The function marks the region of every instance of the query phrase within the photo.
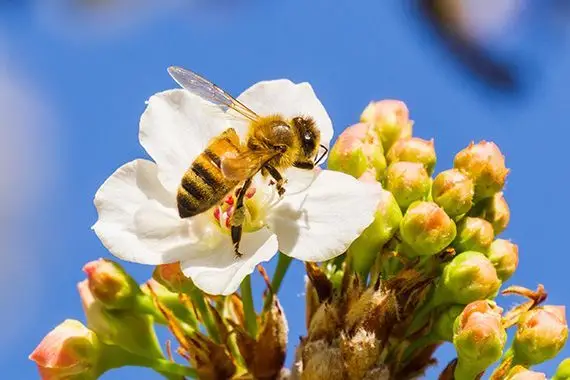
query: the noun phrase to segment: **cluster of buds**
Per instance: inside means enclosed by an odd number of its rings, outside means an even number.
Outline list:
[[[280,254],[274,277],[270,280],[262,267],[258,267],[266,283],[262,308],[255,310],[249,276],[243,281],[239,295],[216,296],[204,294],[183,274],[178,263],[157,266],[151,280],[139,286],[117,263],[102,259],[85,265],[86,280],[78,285],[86,316],[86,325],[70,319],[51,331],[31,355],[44,379],[92,379],[111,369],[128,365],[145,366],[172,380],[187,377],[203,379],[379,380],[419,378],[434,362],[437,348],[446,341],[454,345],[457,357],[444,368],[439,379],[477,380],[495,364],[491,379],[546,379],[546,375],[532,370],[533,366],[555,358],[567,341],[568,329],[564,306],[545,305],[546,293],[541,285],[534,291],[516,285],[501,289],[518,267],[518,245],[500,236],[510,223],[510,211],[503,192],[508,172],[503,154],[493,142],[472,143],[457,154],[451,166],[435,174],[436,156],[434,140],[412,136],[412,123],[405,103],[389,100],[371,103],[362,113],[359,123],[345,129],[330,151],[329,169],[345,172],[361,181],[381,183],[383,188],[373,221],[343,254],[325,263],[306,263],[306,333],[298,343],[292,369],[284,368],[288,329],[285,313],[275,295],[292,259]],[[168,326],[183,364],[174,361],[170,341],[162,348],[154,330],[156,324]],[[500,294],[520,296],[524,301],[505,311],[494,300]],[[234,200],[231,196],[213,213],[223,227]],[[570,359],[561,362],[552,379],[570,379]],[[507,343],[507,330],[514,329],[512,344]]]

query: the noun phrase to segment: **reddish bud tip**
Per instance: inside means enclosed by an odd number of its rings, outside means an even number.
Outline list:
[[[505,183],[507,175],[509,170],[505,167],[505,159],[498,147],[492,142],[482,141],[476,144],[472,144],[457,154],[454,161],[454,167],[460,170],[470,177],[473,181],[475,186],[475,199],[478,200],[490,197],[496,193],[501,191]]]
[[[414,162],[423,164],[428,174],[431,175],[435,167],[437,159],[433,140],[429,141],[415,137],[403,139],[397,140],[392,146],[388,152],[386,157],[389,164],[391,163],[404,161],[409,162]]]
[[[104,259],[100,259],[86,264],[83,269],[87,276],[89,287],[95,298],[104,304],[106,307],[114,309],[126,309],[130,308],[136,296],[140,291],[138,285],[124,270],[120,265],[110,260]]]
[[[385,151],[388,151],[392,144],[400,138],[411,136],[412,121],[409,118],[409,112],[405,103],[397,100],[384,100],[376,102],[372,102],[366,107],[361,116],[361,121],[373,125],[374,130],[382,142]]]
[[[385,188],[393,194],[401,208],[405,209],[411,204],[416,201],[424,200],[428,196],[431,185],[431,181],[429,176],[423,165],[419,163],[409,162],[395,162],[388,166],[384,182]]]
[[[474,188],[473,181],[467,176],[460,171],[455,169],[451,169],[439,173],[435,178],[432,185],[432,195],[434,202],[444,209],[448,215],[455,217],[466,213],[471,209],[474,195]]]

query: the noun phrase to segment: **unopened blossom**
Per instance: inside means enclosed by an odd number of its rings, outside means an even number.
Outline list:
[[[423,164],[429,175],[432,174],[436,164],[437,159],[433,139],[429,141],[416,137],[412,137],[410,138],[401,138],[394,143],[388,152],[386,157],[389,164],[395,162],[403,161],[420,163]]]
[[[509,372],[505,380],[547,380],[546,374],[530,370],[520,365],[515,365]]]
[[[473,215],[481,217],[489,221],[493,227],[495,235],[498,235],[506,229],[510,221],[510,209],[502,192],[498,192],[493,197],[483,200],[483,206]]]
[[[375,102],[371,102],[365,109],[361,115],[361,121],[372,125],[382,142],[385,152],[387,152],[395,141],[401,138],[411,137],[411,132],[413,123],[409,118],[409,110],[404,102],[397,100],[388,99]]]
[[[119,264],[107,259],[99,259],[91,262],[84,265],[83,270],[87,276],[87,282],[90,290],[96,299],[103,303],[106,307],[114,309],[127,309],[131,307],[135,301],[136,296],[140,293],[139,287],[132,277],[128,275],[125,271]]]
[[[467,212],[471,209],[474,195],[474,188],[473,181],[467,175],[456,169],[451,169],[439,173],[435,178],[432,184],[432,188],[431,192],[434,202],[444,209],[447,214],[453,217],[458,216]]]
[[[569,380],[570,378],[570,358],[565,358],[567,359],[562,360],[558,366],[552,380]]]
[[[502,239],[496,239],[491,245],[487,253],[488,258],[493,264],[500,279],[504,282],[508,280],[514,273],[519,263],[518,246],[510,241]]]
[[[388,166],[384,180],[384,187],[393,194],[401,208],[405,209],[411,204],[416,201],[420,201],[426,199],[429,193],[431,185],[431,180],[423,164],[414,162],[393,162]]]
[[[528,365],[535,365],[551,359],[555,357],[565,345],[568,335],[568,328],[564,306],[554,306],[549,305],[529,310],[521,316],[518,322],[518,327],[513,342],[513,349],[516,360],[520,363]]]
[[[479,300],[468,304],[463,311],[457,318],[454,324],[453,343],[457,351],[458,363],[455,372],[456,379],[475,379],[478,374],[482,372],[489,366],[500,358],[507,338],[507,334],[501,322],[501,315],[502,309],[498,308],[494,303],[484,300]]]
[[[457,225],[457,235],[453,243],[453,245],[457,252],[462,252],[470,250],[486,253],[494,239],[494,233],[492,225],[487,221],[485,219],[472,217],[464,217]]]
[[[505,158],[496,144],[492,142],[482,141],[476,144],[472,143],[456,155],[454,161],[454,167],[463,172],[473,180],[475,188],[475,199],[478,200],[490,197],[501,191],[504,185],[509,171],[505,165]]]
[[[98,374],[98,364],[101,352],[101,345],[95,333],[86,327],[80,321],[68,319],[59,325],[53,330],[47,334],[41,342],[30,355],[29,358],[37,364],[41,379],[45,380],[84,379],[96,378]]]
[[[211,139],[232,126],[244,139],[248,123],[227,116],[219,109],[197,96],[181,89],[163,91],[151,97],[141,118],[139,138],[142,145],[154,161],[139,159],[123,165],[105,181],[94,198],[99,217],[93,228],[107,249],[114,255],[124,260],[152,265],[180,262],[183,273],[205,292],[213,294],[230,294],[236,290],[244,277],[252,272],[257,264],[271,259],[278,250],[289,256],[306,261],[324,261],[344,253],[348,247],[373,220],[380,194],[380,186],[362,183],[347,174],[326,170],[308,170],[292,169],[286,172],[285,195],[280,198],[274,188],[259,176],[255,177],[253,187],[246,197],[246,219],[240,247],[241,257],[236,257],[232,244],[228,220],[235,200],[231,197],[212,209],[194,217],[183,219],[179,217],[176,200],[177,189],[184,174]],[[312,116],[321,133],[321,144],[328,147],[333,131],[330,118],[308,83],[295,84],[287,80],[258,82],[237,98],[260,115],[279,113],[288,118],[302,114]]]
[[[375,179],[380,179],[386,168],[386,160],[381,142],[376,134],[369,124],[364,123],[360,123],[346,128],[338,137],[334,145],[331,149],[328,162],[328,167],[333,170],[344,172],[358,178],[367,173],[372,174]]]

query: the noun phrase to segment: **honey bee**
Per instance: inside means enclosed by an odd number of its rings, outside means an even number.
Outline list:
[[[177,205],[180,218],[188,218],[202,213],[221,203],[238,185],[242,184],[236,192],[235,208],[230,221],[231,227],[231,236],[235,254],[241,256],[239,246],[242,234],[242,226],[245,219],[244,198],[254,176],[259,172],[265,177],[271,176],[280,197],[285,193],[284,185],[286,181],[281,172],[291,167],[310,170],[322,160],[328,151],[326,147],[320,144],[320,132],[313,118],[301,115],[289,119],[279,114],[266,115],[260,116],[217,86],[194,72],[178,67],[169,67],[168,72],[181,87],[218,107],[230,117],[229,110],[233,110],[237,115],[248,123],[247,137],[242,142],[234,129],[229,128],[211,140],[203,152],[197,157],[183,176],[177,192]],[[323,148],[323,153],[318,159],[319,148]]]

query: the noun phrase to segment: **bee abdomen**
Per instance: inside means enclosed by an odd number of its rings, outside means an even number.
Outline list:
[[[206,211],[220,202],[238,183],[234,181],[228,181],[223,175],[220,168],[221,164],[221,160],[220,155],[229,152],[238,152],[239,147],[227,136],[223,134],[214,142],[209,145],[207,149],[198,156],[184,175],[178,190],[177,199],[179,214],[181,218],[187,218],[201,213]]]

